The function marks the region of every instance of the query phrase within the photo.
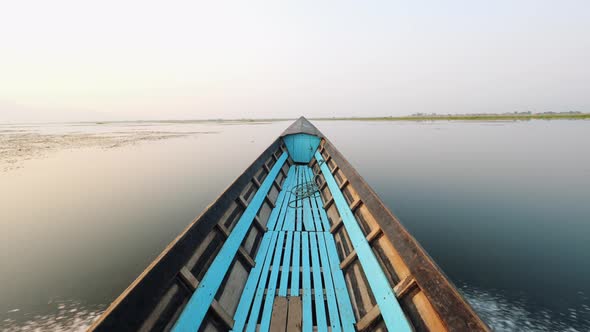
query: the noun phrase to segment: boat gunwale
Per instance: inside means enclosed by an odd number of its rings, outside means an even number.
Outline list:
[[[281,137],[277,137],[226,189],[195,218],[185,227],[183,231],[170,242],[162,251],[107,308],[93,324],[89,327],[88,331],[102,330],[112,328],[108,321],[117,322],[125,321],[125,324],[117,325],[117,329],[139,328],[153,307],[144,305],[144,297],[141,296],[146,287],[157,290],[161,293],[153,294],[149,297],[156,300],[168,289],[162,285],[169,285],[174,281],[180,270],[186,263],[186,258],[193,254],[194,248],[184,242],[188,241],[197,244],[209,234],[232,203],[236,201],[247,183],[252,180],[258,170],[262,168],[264,164],[281,146]],[[117,319],[117,315],[126,313],[117,313],[117,310],[124,310],[123,306],[133,306],[134,311],[139,302],[145,315],[134,315],[133,318]],[[179,266],[170,268],[171,263]],[[150,277],[157,280],[149,280]],[[138,316],[142,320],[137,320]]]

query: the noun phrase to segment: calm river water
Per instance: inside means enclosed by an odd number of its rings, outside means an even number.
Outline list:
[[[396,122],[316,121],[317,125],[359,171],[495,331],[588,331],[590,326],[590,121],[538,121],[516,122]],[[262,123],[148,123],[17,125],[0,125],[0,330],[83,330],[108,306],[188,223],[210,204],[291,122]]]

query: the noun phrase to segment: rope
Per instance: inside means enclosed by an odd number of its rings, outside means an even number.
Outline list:
[[[312,171],[314,176],[311,181],[307,181],[297,185],[291,190],[291,197],[295,197],[294,199],[290,200],[288,204],[289,208],[297,208],[297,202],[304,200],[308,198],[315,198],[319,193],[320,189],[317,185],[316,179],[320,176],[321,168],[322,164],[325,163],[325,159],[318,162],[318,174]]]

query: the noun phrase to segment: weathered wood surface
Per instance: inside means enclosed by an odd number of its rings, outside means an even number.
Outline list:
[[[295,296],[290,296],[289,299],[288,320],[287,321],[287,331],[291,332],[292,331],[302,331],[302,304],[301,297]]]
[[[287,321],[289,306],[289,302],[287,297],[281,296],[277,296],[274,300],[272,311],[272,316],[270,324],[270,332],[284,332],[288,331],[287,328]]]

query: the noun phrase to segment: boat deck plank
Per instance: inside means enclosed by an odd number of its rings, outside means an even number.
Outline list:
[[[310,232],[309,235],[311,259],[312,263],[313,286],[314,290],[315,308],[318,332],[327,332],[327,322],[324,299],[324,286],[322,280],[322,269],[318,254],[318,246],[315,232]]]
[[[194,331],[199,328],[212,303],[215,296],[236,255],[243,240],[248,232],[274,181],[284,164],[287,160],[288,154],[284,152],[274,165],[248,205],[232,231],[207,271],[204,276],[199,286],[192,295],[173,328],[174,332]]]
[[[269,248],[272,238],[272,233],[268,232],[264,236],[258,253],[255,259],[257,263],[251,272],[247,281],[234,316],[234,331],[242,331],[248,317],[248,314],[250,310],[252,301],[256,291],[259,279],[263,271],[263,263],[267,256],[267,252],[274,250]]]
[[[271,248],[268,250],[266,258],[264,262],[263,270],[256,292],[253,303],[252,303],[249,317],[248,322],[246,327],[246,331],[255,331],[258,321],[258,317],[260,312],[261,306],[266,289],[266,282],[269,274],[271,259],[276,248],[276,244],[278,236],[278,232],[271,232],[272,236],[271,241]],[[239,330],[234,328],[235,331],[241,331]]]
[[[299,291],[300,281],[299,283],[300,270],[301,264],[300,266],[301,243],[301,232],[294,232],[293,249],[292,248],[293,253],[293,257],[291,273],[291,281],[290,296],[299,296]]]
[[[300,200],[296,200],[295,204],[296,208],[296,230],[298,231],[302,231],[303,225],[303,208],[302,201]],[[300,182],[301,182],[301,180],[297,180]]]
[[[325,237],[325,233],[317,233],[317,239],[319,252],[319,256],[321,261],[322,271],[324,277],[325,285],[326,299],[330,320],[330,325],[333,332],[337,332],[341,331],[341,326],[338,308],[338,305],[336,299],[331,269],[326,248]]]
[[[323,234],[327,252],[332,279],[334,283],[334,289],[339,308],[340,315],[342,326],[344,331],[354,331],[355,317],[354,315],[350,298],[344,277],[340,269],[340,260],[339,260],[335,242],[333,237],[329,232],[323,233]]]
[[[341,218],[356,252],[359,261],[366,273],[366,277],[370,287],[374,294],[380,294],[375,299],[380,309],[384,321],[388,329],[394,331],[409,332],[413,330],[404,313],[388,281],[364,235],[335,179],[320,153],[316,151],[315,156],[320,165],[321,171],[325,179]]]
[[[318,232],[322,232],[328,230],[324,226],[322,222],[322,218],[320,216],[319,211],[319,207],[323,207],[323,205],[317,203],[318,198],[321,200],[319,192],[309,197],[310,201],[313,218],[315,227]],[[306,171],[307,177],[307,181],[312,182],[314,181],[315,176],[311,168],[307,167]]]
[[[290,296],[289,299],[288,317],[287,322],[287,331],[302,331],[302,306],[301,297],[297,296]]]
[[[282,267],[280,283],[279,292],[279,296],[287,296],[288,284],[288,279],[290,274],[291,260],[291,253],[293,246],[293,231],[287,231],[286,235],[287,237],[286,241]]]
[[[285,198],[287,190],[281,190],[278,197],[276,202],[275,207],[271,212],[267,226],[268,230],[273,230],[277,222],[280,213],[282,209],[283,204],[286,204],[285,201],[289,202]],[[283,185],[283,188],[290,187],[292,182],[294,181],[294,176],[296,172],[296,168],[293,166],[291,166],[288,173]]]
[[[277,285],[277,282],[280,270],[281,262],[281,258],[283,250],[283,246],[286,232],[282,231],[278,233],[278,239],[274,256],[272,266],[269,283],[268,284],[260,325],[260,331],[266,331],[269,329],[271,318],[273,305],[274,303]]]
[[[285,327],[294,326],[305,331],[353,331],[355,322],[352,307],[334,244],[333,235],[327,231],[329,227],[328,219],[319,195],[296,197],[296,186],[307,186],[314,178],[313,171],[307,166],[291,166],[288,176],[278,197],[276,206],[271,212],[268,228],[255,259],[255,265],[244,289],[234,317],[234,330],[259,331],[280,330]]]
[[[289,301],[287,297],[276,296],[273,306],[270,327],[270,332],[284,332],[288,331],[287,328],[287,322],[289,306]]]
[[[311,285],[310,267],[309,248],[309,241],[308,232],[301,232],[302,240],[302,299],[303,313],[302,317],[303,321],[303,329],[306,331],[310,331],[313,327],[312,301],[311,290],[312,292]]]

